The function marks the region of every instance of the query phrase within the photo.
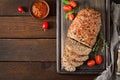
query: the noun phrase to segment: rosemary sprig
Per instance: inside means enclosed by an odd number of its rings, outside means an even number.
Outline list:
[[[105,39],[101,31],[98,36],[96,44],[94,45],[92,49],[92,53],[96,53],[95,54],[99,52],[104,52],[105,49],[107,44],[106,43]]]

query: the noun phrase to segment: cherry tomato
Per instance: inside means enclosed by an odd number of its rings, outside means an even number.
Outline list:
[[[49,28],[48,23],[49,22],[43,22],[42,28],[45,30]]]
[[[21,13],[25,12],[24,11],[23,7],[19,6],[18,9],[19,12]]]
[[[72,11],[72,7],[68,5],[64,5],[63,8],[64,11],[67,12]]]
[[[69,5],[73,7],[74,8],[77,6],[76,2],[72,0],[70,0]]]
[[[103,58],[102,60],[102,56],[98,55],[95,57],[96,64],[102,64]]]
[[[95,60],[89,60],[87,63],[88,66],[91,67],[95,65]]]
[[[70,20],[70,21],[74,20],[74,16],[75,18],[74,14],[69,14],[68,16],[68,20]]]

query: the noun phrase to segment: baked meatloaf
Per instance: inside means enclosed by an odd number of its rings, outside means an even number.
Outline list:
[[[92,48],[95,43],[99,32],[101,27],[101,14],[97,11],[93,9],[86,8],[81,10],[80,10],[77,15],[75,19],[73,21],[68,30],[67,36],[65,41],[65,45],[64,52],[63,54],[61,64],[62,62],[62,67],[67,71],[75,71],[76,69],[76,67],[78,67],[82,65],[83,65],[83,64],[89,57],[90,51],[91,53]]]
[[[73,39],[78,41],[83,44],[91,48],[92,48],[96,41],[96,39],[101,27],[101,14],[97,11],[93,9],[86,8],[81,10],[80,10],[77,15],[75,19],[73,21],[68,30],[68,32],[67,36]]]

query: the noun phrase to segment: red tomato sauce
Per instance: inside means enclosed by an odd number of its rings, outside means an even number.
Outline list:
[[[32,11],[34,15],[35,16],[41,18],[45,16],[46,15],[48,10],[47,5],[43,2],[38,2],[34,3],[32,7]]]

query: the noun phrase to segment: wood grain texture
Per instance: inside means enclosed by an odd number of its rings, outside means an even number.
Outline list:
[[[94,79],[96,75],[61,75],[56,72],[56,47],[56,4],[56,0],[46,0],[50,6],[50,12],[49,16],[45,19],[43,20],[39,20],[35,19],[30,16],[30,7],[31,3],[35,0],[0,0],[0,80],[92,80]],[[45,32],[42,30],[41,26],[43,21],[48,21],[50,29]],[[23,6],[27,12],[22,14],[21,14],[17,11],[17,7],[19,6]]]
[[[33,62],[35,63],[31,62],[18,62],[20,63],[16,62],[0,62],[0,80],[92,80],[94,79],[96,75],[61,75],[56,73],[56,66],[55,62]]]
[[[0,17],[0,38],[55,38],[56,34],[56,17],[54,16],[50,16],[47,18],[43,20],[38,20],[28,16],[29,17]],[[42,30],[42,25],[43,21],[48,21],[49,23],[49,29],[44,32],[43,28]]]
[[[23,15],[26,16],[30,15],[30,10],[31,4],[34,3],[32,2],[36,0],[0,0],[0,16],[19,16]],[[55,8],[56,4],[56,1],[54,0],[46,0],[48,3],[50,7],[50,14],[48,15],[52,16],[56,15],[56,6]],[[23,6],[25,9],[26,13],[22,14],[17,11],[18,6]]]
[[[55,39],[0,39],[0,61],[55,61],[56,48]]]

